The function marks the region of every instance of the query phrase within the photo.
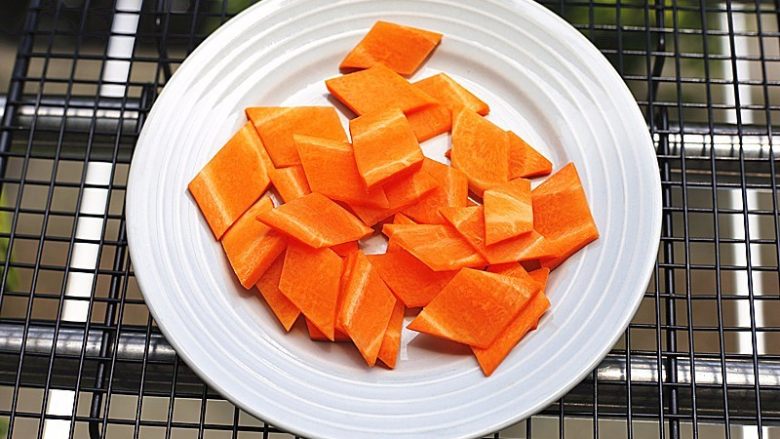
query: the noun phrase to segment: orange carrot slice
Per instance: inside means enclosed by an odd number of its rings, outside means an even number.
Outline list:
[[[396,296],[405,306],[410,308],[426,306],[455,275],[457,271],[434,271],[410,253],[396,245],[388,247],[386,254],[369,255],[368,258],[378,271],[380,275]],[[395,240],[391,239],[391,243],[395,244]]]
[[[402,213],[398,213],[394,215],[393,224],[416,224],[416,222],[408,217]]]
[[[374,232],[343,208],[320,193],[311,193],[284,204],[274,209],[266,210],[257,215],[258,220],[314,248],[331,247],[345,242],[358,240]]]
[[[529,302],[520,312],[508,326],[489,347],[485,348],[472,347],[472,350],[485,376],[490,376],[511,351],[528,332],[536,328],[540,319],[550,306],[550,303],[547,297],[543,292],[539,292],[532,297]]]
[[[328,89],[337,99],[358,115],[390,108],[399,108],[404,114],[427,105],[435,104],[434,99],[413,87],[406,79],[382,64],[376,64],[371,68],[330,79],[325,81]]]
[[[552,163],[540,153],[530,146],[524,140],[514,133],[510,131],[508,132],[510,143],[509,168],[510,179],[522,177],[528,178],[542,176],[550,174],[552,170]]]
[[[533,215],[531,201],[531,185],[529,180],[519,178],[502,185],[486,190],[483,195],[485,222],[485,243],[489,245],[533,231]]]
[[[462,237],[449,225],[399,225],[393,225],[392,239],[400,246],[435,271],[447,271],[456,270],[465,267],[481,267],[487,264],[485,259]]]
[[[441,214],[468,243],[491,264],[496,264],[537,259],[544,257],[548,257],[553,254],[553,249],[538,232],[534,231],[490,245],[486,245],[484,237],[485,233],[484,210],[482,206],[461,208],[441,208]]]
[[[545,181],[532,191],[532,200],[534,220],[534,226],[556,250],[556,254],[550,258],[544,258],[540,261],[542,266],[553,269],[574,253],[599,237],[598,231],[590,210],[584,190],[582,186],[576,169],[573,164],[569,163]]]
[[[301,197],[311,192],[304,170],[301,166],[292,166],[288,167],[275,169],[269,171],[269,176],[272,183],[277,192],[284,202],[288,202]]]
[[[309,183],[314,191],[321,193],[334,200],[338,200],[357,205],[365,205],[370,207],[385,208],[389,207],[389,203],[383,189],[379,188],[368,190],[358,170],[356,163],[352,145],[346,142],[339,142],[318,138],[294,135],[300,158]]]
[[[432,224],[441,224],[445,222],[438,212],[442,207],[466,207],[468,196],[468,178],[459,170],[427,158],[423,162],[422,169],[430,175],[439,184],[436,188],[413,205],[406,208],[401,211],[419,223]]]
[[[536,277],[531,276],[529,272],[520,264],[515,262],[509,263],[492,265],[487,268],[487,271],[514,277],[517,278],[530,285],[537,284],[537,289],[541,289],[547,281],[542,282],[538,281]]]
[[[411,205],[436,188],[436,181],[426,172],[420,169],[415,172],[397,181],[391,182],[384,187],[385,192],[389,201],[390,207],[385,209],[371,208],[363,206],[350,206],[354,213],[368,226],[372,226],[389,217],[395,214],[406,207]]]
[[[401,335],[403,325],[403,321],[405,309],[403,305],[400,301],[396,301],[384,335],[382,341],[377,357],[384,365],[391,369],[395,367],[397,361],[398,353],[400,349]]]
[[[460,169],[468,177],[470,189],[480,196],[485,189],[507,182],[509,178],[509,157],[510,145],[509,134],[475,112],[464,109],[453,115],[453,127],[451,157],[453,167]]]
[[[359,251],[359,246],[357,241],[350,241],[342,244],[336,245],[330,248],[341,257],[346,257],[350,254]]]
[[[334,333],[334,340],[331,340],[321,331],[308,319],[305,319],[306,324],[310,339],[314,341],[341,342],[351,342],[351,339],[347,335],[340,331],[336,330]]]
[[[325,335],[328,340],[334,340],[335,320],[342,268],[342,259],[330,249],[316,249],[294,242],[290,242],[287,249],[278,289]]]
[[[280,291],[278,287],[285,259],[283,255],[279,255],[273,263],[259,279],[256,286],[267,304],[286,331],[290,330],[300,314],[300,310]]]
[[[412,330],[429,334],[472,346],[488,348],[526,304],[539,287],[535,284],[530,286],[514,277],[472,269],[463,268],[407,327]]]
[[[255,285],[260,278],[279,255],[283,252],[286,245],[284,238],[275,231],[266,225],[256,221],[257,215],[273,210],[273,203],[269,198],[263,197],[254,204],[223,236],[222,245],[230,264],[243,287],[248,289]]]
[[[245,110],[248,118],[252,121],[276,167],[299,165],[300,161],[293,138],[294,134],[318,137],[338,141],[346,142],[347,138],[336,111],[334,107],[252,107]]]
[[[188,189],[197,203],[216,239],[221,239],[226,230],[264,193],[269,183],[268,168],[263,158],[265,151],[260,139],[251,124],[247,123],[229,140],[188,185]]]
[[[549,268],[543,267],[530,272],[529,271],[529,275],[540,285],[540,289],[543,291],[547,283],[549,276],[550,272],[551,272]]]
[[[362,69],[371,67],[377,64],[383,64],[401,75],[410,75],[415,72],[439,43],[441,39],[441,34],[429,31],[382,21],[377,21],[361,41],[347,55],[341,63],[340,69]]]
[[[367,258],[362,252],[356,252],[354,260],[354,264],[344,289],[337,318],[346,333],[352,340],[369,366],[374,365],[391,316],[395,305],[396,299]]]
[[[417,170],[421,165],[423,158],[422,152],[412,129],[403,113],[394,107],[382,111],[367,113],[350,121],[349,127],[353,143],[354,155],[358,170],[366,185],[370,189],[384,184],[393,179]]]
[[[407,118],[418,141],[422,142],[443,133],[450,131],[452,126],[452,112],[446,105],[440,104],[433,104],[411,111],[407,114]]]
[[[445,73],[440,73],[424,79],[413,84],[414,87],[424,92],[440,103],[455,111],[465,108],[480,115],[487,115],[490,111],[489,106]]]

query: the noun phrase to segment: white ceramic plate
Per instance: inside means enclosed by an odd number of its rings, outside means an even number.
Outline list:
[[[217,391],[247,411],[279,427],[310,437],[355,438],[380,437],[473,437],[495,431],[539,411],[580,381],[605,355],[624,330],[640,302],[655,259],[660,228],[660,184],[654,152],[642,115],[626,86],[601,54],[578,32],[545,8],[526,0],[483,0],[476,3],[456,0],[264,0],[221,27],[186,60],[160,95],[144,126],[133,158],[127,197],[127,223],[134,270],[149,307],[164,334],[191,368]],[[551,276],[548,293],[553,306],[539,327],[520,344],[490,378],[484,378],[472,356],[449,345],[405,331],[398,369],[366,368],[354,348],[344,344],[312,343],[300,327],[286,335],[255,293],[242,290],[234,278],[224,256],[186,190],[186,184],[244,121],[243,108],[252,105],[329,104],[323,80],[338,74],[338,62],[376,20],[381,19],[438,31],[446,37],[416,78],[444,70],[491,104],[491,119],[528,139],[559,167],[572,160],[578,168],[602,238],[571,258]],[[441,154],[450,140],[445,135],[423,145],[430,154]]]

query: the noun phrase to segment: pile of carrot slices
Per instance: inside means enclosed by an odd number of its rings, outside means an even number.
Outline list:
[[[193,179],[188,188],[243,287],[257,289],[286,332],[301,320],[313,341],[352,342],[370,367],[378,362],[391,369],[397,362],[404,316],[415,316],[406,328],[469,346],[484,374],[489,376],[528,332],[535,329],[551,304],[545,292],[549,273],[599,235],[575,166],[571,162],[533,187],[530,178],[550,175],[554,165],[516,133],[502,129],[484,117],[490,110],[488,104],[443,72],[412,83],[405,77],[414,74],[440,43],[442,34],[379,21],[339,65],[344,74],[324,82],[331,94],[353,112],[347,136],[335,107],[247,107],[247,122]],[[425,140],[451,133],[450,165],[425,157]],[[388,240],[386,253],[366,255],[361,249],[360,240],[382,233]]]

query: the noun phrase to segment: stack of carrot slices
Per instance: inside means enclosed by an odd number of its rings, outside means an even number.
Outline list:
[[[379,362],[392,369],[396,366],[405,314],[416,316],[406,328],[470,346],[484,374],[489,376],[528,332],[534,329],[550,306],[545,290],[550,271],[599,236],[576,169],[571,162],[533,188],[530,179],[552,173],[552,163],[515,133],[500,128],[486,118],[490,106],[443,72],[412,83],[404,77],[414,74],[442,40],[439,33],[379,21],[339,65],[346,74],[324,81],[331,94],[353,112],[347,136],[334,107],[247,107],[247,122],[191,181],[189,189],[242,286],[257,289],[287,332],[302,319],[312,340],[352,342],[370,367]],[[428,158],[419,142],[451,132],[450,166]],[[379,233],[389,238],[386,253],[366,255],[360,248],[360,240]],[[275,195],[265,195],[271,185]]]

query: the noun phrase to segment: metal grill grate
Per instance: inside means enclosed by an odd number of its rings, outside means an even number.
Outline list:
[[[185,437],[291,437],[233,407],[201,383],[163,339],[149,315],[133,277],[124,228],[124,200],[128,167],[139,129],[158,92],[185,57],[207,34],[250,2],[242,0],[31,0],[0,127],[0,418],[13,438],[104,437],[180,438]],[[780,119],[780,0],[731,1],[699,0],[552,0],[540,2],[573,23],[604,52],[625,79],[646,115],[657,148],[664,200],[663,230],[656,269],[639,313],[606,360],[582,384],[541,414],[492,436],[497,437],[780,437],[773,426],[780,424],[780,258],[774,124]]]

